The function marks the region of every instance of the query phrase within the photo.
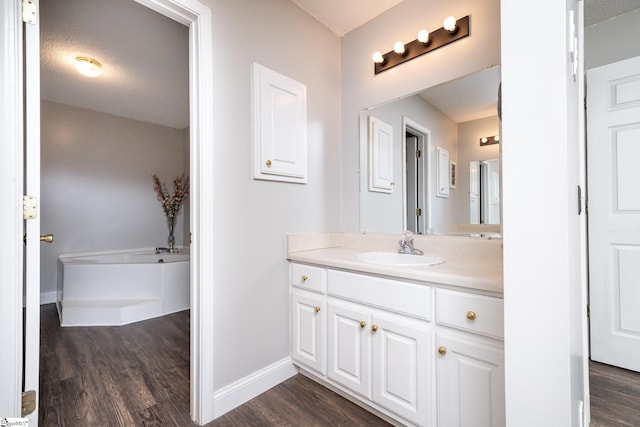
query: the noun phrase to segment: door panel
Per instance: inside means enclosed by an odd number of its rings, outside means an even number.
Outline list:
[[[637,187],[640,180],[640,74],[640,57],[589,70],[587,77],[589,92],[587,112],[587,144],[589,215],[589,267],[591,346],[591,359],[640,372],[640,315],[637,309],[640,298],[640,194]]]
[[[27,220],[25,225],[26,239],[24,271],[25,295],[24,352],[24,390],[34,390],[38,397],[39,371],[40,291],[40,217],[38,208],[38,214],[35,219]],[[39,20],[32,24],[25,24],[25,193],[40,200],[40,73]],[[36,408],[28,417],[30,426],[38,426],[38,400],[36,396]],[[38,0],[32,0],[38,10],[39,6]]]

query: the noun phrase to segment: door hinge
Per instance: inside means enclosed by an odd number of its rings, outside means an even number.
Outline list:
[[[38,215],[38,200],[35,196],[23,195],[23,220],[29,220],[36,219]]]
[[[36,390],[29,390],[22,393],[21,404],[21,416],[24,417],[34,412],[36,408]]]
[[[37,24],[37,20],[38,16],[36,4],[31,0],[22,0],[22,18],[23,22],[34,25]]]
[[[422,215],[422,213],[421,208],[417,208],[415,212],[416,212],[416,216],[418,217]]]
[[[416,158],[421,158],[421,152],[420,150],[416,150]]]

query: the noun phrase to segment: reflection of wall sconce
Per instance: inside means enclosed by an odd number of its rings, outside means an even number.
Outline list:
[[[488,145],[497,144],[499,143],[500,139],[499,135],[494,135],[496,136],[489,136],[480,138],[480,146],[484,146]]]
[[[444,20],[443,27],[436,30],[431,33],[424,29],[419,32],[416,40],[406,44],[400,41],[396,42],[393,50],[383,55],[380,51],[373,54],[374,70],[374,74],[378,74],[404,62],[408,61],[429,52],[470,35],[470,16],[466,16],[457,20],[453,16],[449,16]]]

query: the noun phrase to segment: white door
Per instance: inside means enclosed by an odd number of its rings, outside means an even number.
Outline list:
[[[470,207],[470,224],[480,224],[480,177],[479,172],[480,170],[479,161],[471,161],[470,164],[470,191],[469,195]]]
[[[589,241],[589,264],[591,355],[593,360],[640,372],[640,161],[640,57],[627,60],[589,70],[587,77],[588,96],[587,115],[588,213]]]
[[[33,401],[37,406],[39,355],[39,225],[37,206],[31,211],[37,218],[23,221],[22,196],[26,193],[39,198],[39,49],[37,16],[34,24],[22,24],[21,1],[15,0],[2,2],[0,11],[3,29],[1,38],[3,69],[0,73],[2,84],[2,145],[0,159],[2,197],[4,201],[0,217],[5,240],[0,251],[2,262],[2,295],[0,307],[0,322],[3,326],[0,335],[4,348],[0,357],[0,377],[3,383],[0,402],[1,416],[21,417],[21,393],[28,389],[36,392]],[[28,415],[29,425],[37,426],[37,407]],[[31,3],[37,8],[38,4],[36,0]]]
[[[24,271],[25,295],[24,352],[24,392],[35,393],[35,402],[36,406],[33,412],[28,415],[30,426],[37,426],[38,422],[39,374],[40,294],[40,221],[39,208],[34,219],[25,220],[25,228],[26,238]],[[25,152],[25,193],[39,202],[40,198],[40,72],[39,20],[37,15],[24,27],[25,35],[25,95]],[[37,10],[39,6],[39,0],[31,0]]]

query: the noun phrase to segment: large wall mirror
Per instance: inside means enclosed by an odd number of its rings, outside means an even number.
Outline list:
[[[501,214],[500,169],[500,143],[481,144],[481,138],[499,137],[500,127],[497,108],[500,67],[495,66],[414,94],[363,110],[359,112],[360,176],[360,230],[364,232],[400,233],[407,228],[417,234],[466,234],[466,230],[485,229],[489,231],[499,231]]]

